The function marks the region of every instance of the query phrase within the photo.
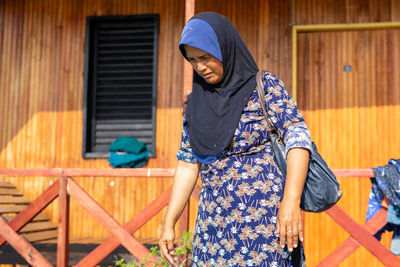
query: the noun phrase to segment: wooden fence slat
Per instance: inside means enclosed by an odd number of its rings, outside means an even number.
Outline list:
[[[329,266],[337,266],[343,261],[358,248],[360,247],[360,243],[356,241],[353,237],[349,237],[349,238],[328,255],[328,256],[319,263],[318,267]],[[387,222],[387,211],[384,209],[382,209],[375,215],[365,224],[363,226],[370,234],[374,234],[382,228]]]
[[[32,176],[55,177],[59,177],[63,175],[73,177],[84,177],[88,176],[99,177],[167,177],[173,177],[175,169],[173,168],[134,168],[136,169],[128,168],[115,169],[109,168],[100,169],[68,168],[62,169],[58,168],[48,169],[14,169],[0,168],[0,176]],[[338,177],[374,177],[372,169],[333,169],[334,174]],[[0,187],[2,187],[1,182]]]
[[[14,231],[18,231],[30,221],[34,217],[46,207],[57,197],[59,188],[59,181],[57,180],[37,198],[31,203],[27,206],[16,216],[14,218],[9,224],[9,225]],[[6,240],[0,237],[0,248]]]
[[[0,217],[0,230],[1,228],[0,234],[24,259],[31,265],[35,267],[41,267],[52,266],[32,245],[21,236],[16,233],[7,223],[4,219]]]
[[[338,177],[361,177],[368,178],[373,177],[375,176],[372,169],[332,169],[333,173]]]
[[[91,197],[76,183],[73,179],[69,178],[68,183],[69,188],[68,193],[90,214],[108,231],[116,237],[125,247],[129,251],[136,257],[143,261],[144,257],[151,252],[146,248],[138,241],[128,232],[106,211]]]
[[[185,207],[179,219],[179,230],[178,235],[179,237],[182,236],[185,231],[187,232],[189,228],[189,213],[190,199],[185,206]]]
[[[201,189],[201,187],[200,186],[196,184],[196,187],[195,185],[194,189],[192,193],[192,196],[197,200],[199,200]]]
[[[89,176],[98,177],[159,177],[157,178],[166,177],[173,177],[175,169],[173,168],[123,168],[119,169],[105,168],[95,168],[91,169],[77,168],[68,168],[60,169],[62,168],[44,169],[14,169],[0,168],[0,176],[34,176],[55,177],[59,177],[63,175],[73,177],[85,177]],[[333,169],[334,174],[338,177],[374,177],[372,169]],[[1,183],[0,182],[0,187],[3,187]],[[7,182],[3,185],[6,186]]]
[[[64,175],[72,177],[83,177],[87,176],[106,177],[159,177],[157,178],[165,177],[169,178],[174,176],[175,169],[171,168],[121,168],[115,169],[117,168],[91,169],[86,169],[72,168],[70,169],[63,169]]]
[[[183,100],[185,101],[187,95],[191,92],[192,88],[193,74],[193,68],[190,64],[189,62],[182,58],[184,70],[183,71]],[[185,0],[185,22],[189,21],[189,20],[193,15],[194,17],[195,9],[195,0]]]
[[[149,220],[153,217],[165,207],[168,203],[171,193],[172,187],[170,187],[164,191],[155,199],[128,222],[123,227],[131,234],[132,234],[145,224]],[[114,236],[110,236],[109,238],[97,247],[90,253],[78,263],[77,267],[82,266],[93,266],[97,264],[120,245],[120,243]]]
[[[58,180],[60,181],[59,202],[59,218],[58,227],[57,250],[57,267],[69,267],[69,196],[67,190],[68,180],[67,182],[68,177],[63,176]]]
[[[62,176],[62,168],[44,169],[33,169],[35,168],[28,169],[20,168],[16,169],[12,168],[6,169],[8,168],[0,168],[0,176],[33,176],[54,177],[58,177]]]
[[[62,168],[46,169],[14,169],[0,168],[0,176],[32,176],[55,177],[59,177],[63,175],[71,177],[86,177],[90,176],[97,177],[155,177],[160,178],[164,177],[168,178],[173,177],[175,170],[174,168],[121,168],[117,169],[109,168],[94,168],[90,169],[80,168],[68,168],[60,169]]]
[[[374,255],[383,263],[387,266],[391,267],[400,266],[400,260],[385,247],[365,229],[358,224],[348,215],[341,209],[336,205],[330,209],[325,212],[345,230],[356,240],[367,249]]]

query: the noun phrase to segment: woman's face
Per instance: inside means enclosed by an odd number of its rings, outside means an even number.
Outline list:
[[[208,84],[215,84],[221,81],[223,74],[223,66],[222,62],[212,55],[204,51],[197,48],[185,45],[184,47],[186,54],[186,56],[192,66],[199,76],[200,75]]]

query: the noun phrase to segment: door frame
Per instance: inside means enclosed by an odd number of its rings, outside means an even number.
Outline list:
[[[297,104],[297,41],[297,34],[304,32],[316,32],[339,31],[364,30],[389,29],[393,29],[400,28],[400,22],[378,22],[374,23],[359,23],[337,24],[323,24],[301,25],[293,25],[292,28],[292,97]]]

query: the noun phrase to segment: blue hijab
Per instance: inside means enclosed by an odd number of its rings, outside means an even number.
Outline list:
[[[190,143],[195,154],[201,157],[211,156],[217,158],[223,156],[230,147],[235,131],[241,117],[242,112],[248,101],[251,94],[256,87],[256,76],[258,68],[252,56],[231,22],[225,17],[213,12],[204,12],[196,15],[186,24],[183,30],[179,47],[182,54],[186,58],[184,47],[186,45],[198,48],[212,55],[222,62],[224,73],[221,81],[216,84],[209,84],[194,71],[192,92],[188,97],[185,113],[185,117]]]

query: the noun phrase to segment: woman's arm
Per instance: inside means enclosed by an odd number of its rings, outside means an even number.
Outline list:
[[[297,247],[299,238],[303,242],[304,237],[300,205],[301,197],[304,184],[307,175],[309,159],[309,150],[304,148],[291,148],[287,154],[287,175],[283,199],[279,208],[276,233],[280,234],[280,244],[284,248],[286,240],[289,251],[291,251]]]
[[[166,261],[170,264],[174,264],[174,257],[172,253],[174,249],[175,230],[174,232],[175,225],[181,214],[191,194],[196,183],[200,168],[200,163],[192,163],[178,160],[178,162],[174,177],[171,195],[164,220],[159,243],[161,254]]]
[[[287,161],[287,173],[283,199],[280,205],[277,220],[277,228],[276,232],[280,237],[280,243],[283,248],[287,242],[289,251],[293,251],[293,247],[297,247],[299,239],[304,240],[300,204],[302,192],[308,169],[309,154],[312,149],[312,144],[309,131],[305,123],[302,115],[295,103],[286,90],[283,84],[278,78],[273,75],[266,73],[263,78],[265,81],[264,89],[266,97],[266,108],[268,111],[268,115],[274,125],[274,128],[278,130],[285,144],[285,149]]]

